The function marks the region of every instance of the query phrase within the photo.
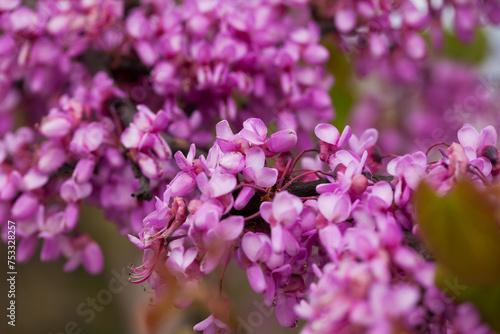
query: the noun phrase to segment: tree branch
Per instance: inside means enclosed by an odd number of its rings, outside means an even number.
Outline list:
[[[153,194],[150,185],[150,180],[141,172],[140,168],[134,161],[130,160],[131,162],[132,170],[134,174],[135,178],[138,178],[140,182],[140,187],[138,191],[132,194],[132,196],[136,198],[140,201],[145,201],[143,200],[149,201],[153,198]]]

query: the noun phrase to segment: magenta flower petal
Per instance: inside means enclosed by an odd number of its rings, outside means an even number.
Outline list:
[[[246,158],[245,156],[246,165],[247,167],[251,167],[256,171],[264,166],[265,162],[265,153],[258,147],[251,147],[246,153]]]
[[[61,251],[60,246],[58,241],[56,237],[52,237],[50,238],[46,238],[43,243],[40,255],[40,258],[42,262],[54,261],[55,260],[60,257]]]
[[[24,263],[28,261],[32,256],[36,250],[37,244],[38,239],[36,235],[32,235],[30,236],[24,237],[19,243],[17,247],[16,258],[16,260],[20,263]]]
[[[356,15],[354,11],[352,9],[346,8],[347,9],[342,9],[337,11],[335,17],[335,25],[340,32],[345,33],[350,32],[355,27],[356,23]]]
[[[251,118],[246,120],[243,124],[243,129],[239,132],[240,136],[249,142],[256,145],[261,145],[265,142],[267,134],[267,128],[263,121],[257,118]]]
[[[55,113],[50,113],[47,117],[43,118],[39,129],[41,133],[45,136],[49,138],[59,138],[64,136],[70,132],[72,126],[71,121],[66,115],[62,113],[57,112]]]
[[[92,176],[94,172],[94,169],[96,164],[94,159],[81,159],[77,164],[73,173],[74,178],[77,183],[84,183],[89,181]]]
[[[264,187],[265,188],[273,186],[277,181],[278,173],[278,171],[274,168],[263,167],[257,171],[256,180],[256,185],[260,187]]]
[[[342,236],[340,231],[336,225],[329,225],[319,231],[319,235],[321,243],[329,255],[330,259],[334,260],[337,259],[337,252],[339,251],[342,240]]]
[[[100,247],[94,242],[92,241],[87,244],[82,253],[82,262],[83,266],[90,274],[95,275],[99,274],[103,270],[104,260]]]
[[[351,130],[350,126],[346,125],[338,141],[337,146],[339,148],[343,148],[348,142],[352,134],[352,130]]]
[[[458,138],[460,142],[464,147],[468,146],[473,148],[476,149],[478,145],[479,134],[475,128],[471,125],[469,124],[465,124],[458,132]]]
[[[143,174],[147,177],[151,179],[160,179],[163,175],[163,171],[161,167],[160,162],[154,156],[145,154],[141,152],[138,155],[138,164]]]
[[[56,170],[62,166],[66,159],[66,152],[60,147],[52,141],[49,141],[42,145],[42,147],[39,158],[38,157],[37,168],[41,173],[48,173],[52,172]],[[0,145],[0,155],[1,157],[1,144]],[[2,159],[0,156],[0,162],[1,164]]]
[[[236,174],[242,171],[245,166],[245,159],[241,153],[237,152],[229,152],[219,159],[219,166],[223,168],[225,172],[232,174]]]
[[[72,202],[76,202],[84,198],[88,197],[91,193],[93,188],[91,183],[87,183],[79,184],[74,181],[74,179],[67,179],[61,186],[60,191],[60,195],[63,200],[69,203]]]
[[[297,304],[297,298],[295,294],[291,293],[283,293],[278,295],[277,299],[276,308],[276,317],[280,325],[285,328],[289,328],[294,327],[298,318],[294,310],[294,309]]]
[[[345,220],[349,217],[351,209],[351,201],[347,196],[340,192],[336,192],[334,193],[327,193],[321,194],[318,198],[318,206],[320,211],[323,215],[328,221],[337,223]]]
[[[241,216],[231,216],[221,221],[220,222],[218,228],[218,233],[222,239],[226,241],[230,241],[234,240],[239,237],[243,230],[244,224],[244,218]]]
[[[389,208],[392,204],[393,200],[393,192],[392,188],[389,183],[385,182],[377,182],[372,188],[372,195],[373,195],[381,199],[385,205],[385,208]]]
[[[320,65],[327,61],[329,58],[329,52],[324,46],[316,44],[312,44],[309,46],[304,50],[303,57],[306,62],[310,64],[316,65]]]
[[[320,139],[325,142],[333,145],[337,145],[338,142],[340,137],[340,134],[336,127],[330,124],[323,123],[316,126],[314,131],[316,136]]]
[[[259,259],[259,257],[263,243],[261,239],[260,239],[258,235],[251,232],[246,232],[242,238],[241,245],[242,245],[242,249],[245,254],[250,261],[255,262]]]
[[[302,201],[296,196],[291,194],[286,191],[284,191],[277,194],[273,200],[272,205],[272,213],[275,219],[280,223],[286,226],[291,225],[295,222],[297,218],[302,211],[303,207]],[[262,212],[262,204],[261,206],[261,214]]]
[[[491,146],[495,146],[497,141],[497,134],[495,128],[490,125],[481,130],[481,131],[478,138],[478,149],[483,148],[490,145]]]
[[[295,131],[290,129],[291,130],[282,130],[275,133],[270,136],[266,143],[269,150],[274,153],[280,153],[289,151],[294,148],[297,142],[297,135]]]
[[[11,210],[11,213],[14,219],[18,220],[22,220],[27,218],[34,214],[38,207],[38,198],[34,195],[30,193],[23,193],[14,203]]]
[[[253,290],[257,293],[261,294],[265,291],[267,287],[264,275],[262,271],[262,270],[258,264],[254,264],[247,268],[247,275],[248,281]]]
[[[174,197],[182,197],[187,195],[191,193],[195,189],[196,185],[196,180],[193,174],[183,172],[179,172],[175,177],[170,183],[173,198]]]
[[[32,190],[40,188],[45,185],[48,181],[49,180],[49,176],[45,173],[39,171],[35,168],[31,168],[23,177],[23,182],[27,190]]]
[[[234,208],[237,210],[241,210],[247,205],[250,200],[254,195],[256,190],[252,188],[248,187],[244,187],[240,192],[237,197],[234,203]]]
[[[282,225],[278,224],[271,228],[271,238],[273,251],[277,253],[281,253],[283,252],[285,247],[284,242],[283,229]]]

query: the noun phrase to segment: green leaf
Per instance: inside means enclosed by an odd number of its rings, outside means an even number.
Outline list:
[[[478,63],[484,59],[488,52],[488,46],[486,38],[484,33],[480,30],[476,30],[474,40],[470,43],[465,44],[461,41],[453,34],[449,32],[445,33],[444,49],[444,53],[445,57],[454,59],[470,63]]]
[[[481,314],[483,320],[487,322],[495,331],[500,332],[500,317],[498,316],[500,308],[500,286],[492,287],[480,287],[466,284],[455,275],[438,264],[435,279],[436,284],[449,298],[450,302],[473,302]]]
[[[340,51],[333,40],[325,37],[321,42],[330,51],[330,60],[324,65],[327,72],[334,75],[335,79],[335,83],[330,91],[330,96],[332,100],[336,115],[333,124],[342,129],[347,123],[347,119],[355,100],[353,94],[354,90],[350,82],[352,78],[353,58],[356,55]]]
[[[500,226],[496,220],[493,208],[486,192],[480,192],[470,181],[459,181],[453,192],[445,197],[439,197],[427,184],[422,183],[416,194],[416,204],[417,218],[420,233],[424,242],[439,264],[466,283],[485,287],[500,286]]]

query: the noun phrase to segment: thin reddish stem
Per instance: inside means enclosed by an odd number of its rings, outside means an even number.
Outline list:
[[[221,276],[219,284],[219,293],[222,297],[222,293],[223,279],[225,275],[226,270],[230,259],[231,252],[229,251],[227,254],[226,260],[225,263]]]
[[[319,170],[314,170],[316,171],[312,171],[306,172],[297,176],[293,178],[282,188],[279,189],[283,190],[287,189],[291,184],[302,177],[307,176],[305,175],[315,174],[317,173],[329,176],[332,176],[331,173],[324,172]]]
[[[451,145],[448,144],[443,142],[440,142],[436,143],[430,146],[427,150],[425,154],[426,154],[426,156],[428,155],[431,150],[435,147],[439,145],[444,145],[448,147]]]
[[[245,187],[253,188],[253,189],[266,193],[268,193],[268,190],[251,184],[240,184],[233,189],[236,190]]]
[[[245,221],[247,221],[255,218],[260,216],[260,212],[261,211],[257,212],[249,216],[244,218]]]

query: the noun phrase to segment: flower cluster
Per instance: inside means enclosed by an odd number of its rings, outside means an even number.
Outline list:
[[[319,44],[320,34],[319,28],[313,21],[306,1],[272,1],[266,0],[250,1],[224,0],[206,1],[202,0],[178,1],[170,0],[165,1],[142,1],[150,3],[151,7],[137,7],[129,13],[125,25],[127,36],[142,63],[152,68],[149,82],[155,93],[162,97],[165,111],[173,118],[167,130],[174,137],[188,139],[198,145],[207,145],[207,136],[210,143],[210,131],[219,119],[226,119],[233,124],[240,124],[249,117],[258,117],[267,122],[276,121],[279,129],[293,128],[306,141],[316,122],[332,120],[333,108],[328,93],[332,80],[321,67],[329,57],[329,53],[325,47]]]
[[[95,76],[92,86],[86,87],[81,85],[74,96],[64,95],[38,125],[36,133],[32,128],[23,127],[14,132],[8,132],[0,142],[0,215],[3,222],[13,218],[18,224],[18,262],[28,261],[36,249],[38,238],[43,240],[41,261],[53,261],[64,255],[68,260],[64,270],[73,270],[81,262],[90,273],[97,274],[102,269],[103,261],[99,246],[89,236],[79,234],[77,226],[81,206],[85,200],[103,209],[107,217],[115,221],[122,233],[137,231],[142,227],[142,219],[153,207],[152,202],[141,203],[130,196],[139,190],[139,181],[135,179],[131,166],[133,159],[126,154],[134,155],[135,151],[120,145],[121,122],[112,120],[115,115],[103,106],[109,98],[123,96],[122,92],[113,86],[111,80],[102,72]],[[145,107],[141,107],[134,121],[146,130],[147,116],[154,114]],[[167,144],[156,151],[158,155],[171,156],[169,149]],[[157,186],[166,186],[157,181],[150,187],[154,192]],[[7,237],[7,229],[3,228],[3,238]],[[160,111],[157,118],[162,118]],[[167,178],[172,175],[165,173]]]
[[[339,45],[348,57],[355,56],[359,62],[358,66],[361,73],[365,74],[376,69],[400,80],[412,80],[420,69],[421,60],[427,56],[427,47],[422,32],[428,30],[432,46],[436,49],[442,49],[447,22],[452,21],[452,28],[459,39],[465,42],[473,41],[476,27],[500,24],[500,3],[494,0],[478,1],[414,1],[410,0],[390,1],[382,0],[354,1],[342,0],[338,1],[320,0],[311,0],[311,4],[322,19],[326,30],[335,32],[340,40]]]
[[[369,128],[377,128],[380,132],[379,144],[383,150],[394,153],[402,153],[414,150],[425,150],[436,142],[449,142],[454,139],[458,130],[467,122],[475,125],[494,124],[500,124],[500,116],[496,107],[499,102],[498,85],[494,77],[488,73],[479,75],[476,71],[462,64],[449,61],[439,61],[426,64],[423,71],[418,80],[397,84],[397,89],[393,81],[380,79],[380,85],[368,88],[364,93],[363,98],[356,103],[349,116],[349,122],[355,131],[361,132]]]
[[[76,90],[79,85],[91,82],[91,78],[87,69],[79,58],[90,48],[111,50],[118,46],[109,44],[111,35],[123,38],[115,23],[123,17],[123,2],[118,0],[80,1],[58,1],[46,0],[36,1],[34,8],[21,4],[20,0],[4,1],[0,5],[0,68],[1,74],[0,85],[1,89],[0,108],[0,135],[4,134],[11,129],[13,122],[12,111],[21,104],[28,110],[27,115],[30,122],[35,122],[56,104],[61,95]]]
[[[479,132],[470,125],[465,125],[458,133],[459,143],[454,143],[443,151],[441,160],[428,162],[425,152],[417,152],[392,159],[385,168],[389,176],[375,175],[384,169],[376,144],[378,133],[373,128],[356,137],[348,125],[341,134],[333,125],[319,123],[314,130],[320,142],[316,149],[307,150],[294,157],[290,150],[297,144],[294,130],[282,130],[267,137],[267,129],[262,121],[254,118],[246,121],[242,130],[234,135],[226,121],[218,123],[216,141],[206,156],[195,157],[194,144],[186,158],[181,152],[176,153],[176,160],[181,170],[166,188],[162,199],[156,197],[156,209],[143,220],[143,228],[138,236],[128,235],[131,241],[144,251],[144,264],[133,268],[133,282],[147,281],[157,293],[169,292],[175,294],[175,304],[180,307],[189,306],[204,275],[211,273],[219,265],[225,266],[233,258],[247,274],[249,283],[256,293],[262,294],[267,307],[274,307],[278,322],[284,327],[294,327],[300,316],[307,320],[303,333],[322,333],[333,330],[344,332],[390,332],[397,329],[412,332],[429,331],[432,327],[453,326],[459,333],[489,331],[488,327],[480,323],[475,308],[449,302],[433,283],[434,264],[426,260],[428,256],[411,247],[409,239],[418,233],[411,200],[413,192],[422,180],[426,180],[440,193],[447,193],[459,178],[468,178],[479,184],[498,179],[500,164],[495,128],[489,126]],[[217,312],[196,326],[195,330],[228,332],[230,325]],[[317,151],[317,158],[303,156]],[[296,166],[302,160],[302,166],[315,166],[311,169]]]

